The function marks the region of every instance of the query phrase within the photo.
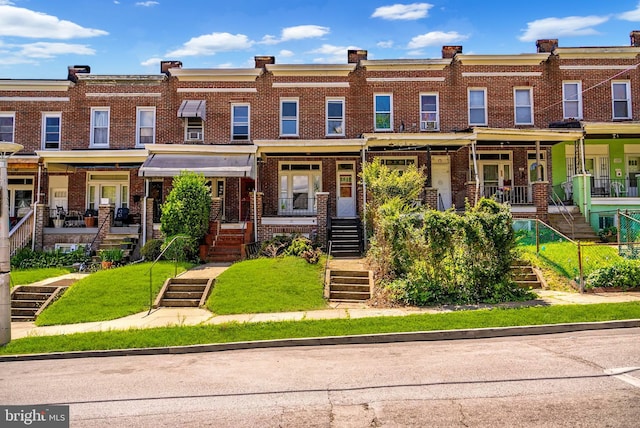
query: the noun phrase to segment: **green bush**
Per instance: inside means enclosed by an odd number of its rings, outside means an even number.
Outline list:
[[[88,263],[91,258],[86,253],[83,247],[71,252],[64,253],[60,250],[50,251],[33,251],[28,248],[23,248],[16,253],[11,259],[11,264],[12,268],[21,269],[43,268],[54,267],[72,266],[77,263]]]
[[[312,242],[309,239],[302,236],[298,236],[293,239],[289,245],[284,251],[284,255],[289,256],[299,256],[306,251],[313,250]]]
[[[179,176],[175,177],[172,184],[172,189],[162,207],[161,222],[161,230],[165,236],[170,237],[177,235],[188,235],[197,241],[203,238],[208,229],[211,204],[210,190],[206,185],[206,181],[203,175],[187,171],[182,171]]]
[[[154,261],[161,254],[163,241],[159,239],[151,239],[145,243],[141,250],[141,254],[144,259],[148,261]]]
[[[178,236],[169,237],[162,243],[161,250],[166,250],[164,254],[164,259],[168,260],[189,261],[197,262],[198,248],[198,243],[194,238],[186,235],[176,235]]]
[[[623,260],[609,266],[598,269],[589,274],[585,282],[585,288],[589,289],[598,288],[618,288],[625,290],[640,286],[640,262],[635,260]]]

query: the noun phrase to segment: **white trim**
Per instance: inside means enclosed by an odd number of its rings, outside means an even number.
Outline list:
[[[280,107],[279,110],[279,135],[286,137],[299,137],[300,113],[300,103],[298,97],[281,97],[279,100]],[[283,103],[295,103],[296,107],[295,126],[295,133],[291,133],[285,134],[283,131],[283,123],[285,119],[283,115]],[[291,121],[293,116],[287,116],[286,120]]]
[[[514,123],[517,125],[534,125],[534,109],[533,102],[534,104],[533,95],[533,87],[513,87],[514,111]],[[517,110],[518,106],[522,108],[527,107],[529,108],[530,120],[529,122],[518,122]],[[529,95],[529,105],[517,105],[517,99],[516,95],[517,91],[527,91]]]
[[[57,112],[42,112],[41,117],[41,150],[61,150],[62,130],[62,112]],[[57,148],[46,148],[46,134],[47,136],[46,127],[46,118],[59,118],[58,135],[59,137],[57,142],[58,146]]]
[[[562,80],[562,96],[563,118],[566,119],[571,119],[569,118],[578,119],[583,119],[582,89],[582,82],[579,80]],[[577,100],[568,100],[565,95],[565,87],[570,84],[573,85],[573,84],[578,85],[576,89],[578,98]],[[578,113],[577,117],[567,115],[565,103],[569,102],[574,103],[577,101],[578,105]]]
[[[367,82],[441,82],[445,81],[445,77],[373,77],[369,78],[365,78]]]
[[[346,120],[346,103],[344,97],[325,97],[325,132],[327,137],[340,136],[345,136]],[[341,122],[340,129],[335,130],[338,132],[329,132],[329,102],[336,103],[340,102],[342,109],[342,114],[340,118]],[[335,117],[333,120],[336,121]]]
[[[373,124],[375,131],[389,132],[393,132],[394,127],[393,114],[393,93],[373,93],[373,108],[374,112],[373,119],[374,123]],[[376,103],[377,97],[384,97],[389,96],[389,112],[390,117],[389,124],[389,128],[377,128],[377,122],[376,117],[378,113],[376,107]],[[386,111],[382,112],[379,113],[386,114]]]
[[[74,83],[68,80],[17,80],[10,79],[6,80],[0,80],[0,90],[5,91],[40,91],[57,92],[68,91],[69,88],[74,86]]]
[[[146,144],[156,144],[156,106],[136,106],[136,146],[139,147],[143,146]],[[152,124],[153,132],[153,141],[150,143],[140,143],[140,127],[141,129],[140,120],[140,112],[152,112],[153,116],[153,126]]]
[[[479,87],[468,87],[467,90],[467,104],[468,124],[471,126],[488,126],[488,109],[487,104],[488,106],[487,93],[487,88]],[[482,92],[484,101],[483,107],[484,113],[484,119],[483,123],[471,123],[471,99],[470,95],[472,91],[475,92]],[[478,109],[481,107],[474,107],[474,109]]]
[[[542,72],[462,72],[462,77],[538,77],[542,76]]]
[[[109,147],[110,135],[110,107],[99,107],[91,107],[90,126],[90,147]],[[95,112],[106,111],[107,113],[107,143],[94,144],[95,139],[94,130],[95,132],[94,126],[95,126],[94,122],[94,118]]]
[[[96,97],[105,98],[122,97],[126,98],[141,97],[148,97],[159,98],[163,95],[160,93],[150,93],[144,92],[138,93],[123,92],[119,93],[86,93],[85,96],[88,97]]]
[[[440,131],[439,103],[439,92],[421,92],[419,95],[419,131]],[[422,115],[434,112],[423,111],[422,106],[422,96],[435,96],[435,117],[436,115],[435,123],[435,127],[431,129],[428,128],[428,123],[433,121],[427,120],[423,120]],[[425,130],[422,126],[423,122],[425,123]]]
[[[346,88],[350,87],[350,82],[274,82],[272,85],[273,88]]]
[[[178,88],[177,91],[179,93],[189,93],[187,92],[196,93],[223,93],[229,92],[252,93],[256,93],[258,89],[254,88]]]
[[[612,106],[612,120],[627,119],[632,119],[632,111],[631,88],[631,84],[630,80],[626,79],[626,80],[611,80]],[[627,111],[627,115],[619,117],[615,116],[615,105],[616,101],[618,102],[622,101],[626,102]],[[614,90],[614,85],[625,85],[625,99],[615,99]]]
[[[9,101],[28,102],[69,102],[71,97],[33,97],[27,96],[23,97],[17,96],[7,96],[5,97],[0,97],[0,101],[4,101],[11,102]]]
[[[251,137],[251,107],[250,103],[241,102],[235,103],[231,103],[231,141],[250,141]],[[245,139],[239,138],[235,138],[234,129],[235,118],[234,111],[234,107],[247,107],[247,138]]]
[[[637,68],[639,64],[635,64],[633,65],[560,65],[559,68],[561,70],[624,70],[629,69],[629,70]]]

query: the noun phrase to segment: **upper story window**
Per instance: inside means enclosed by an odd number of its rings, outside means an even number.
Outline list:
[[[204,137],[203,135],[204,123],[201,117],[187,117],[185,121],[185,141],[203,141]]]
[[[61,134],[61,113],[43,113],[42,120],[42,148],[46,150],[49,149],[56,150],[60,150]]]
[[[327,99],[326,104],[326,136],[345,136],[344,121],[344,99]]]
[[[15,113],[0,113],[0,141],[5,142],[14,142],[14,131]]]
[[[156,108],[154,107],[137,107],[137,116],[136,139],[137,145],[151,144],[155,144]]]
[[[420,131],[435,131],[439,130],[439,119],[438,94],[420,94]]]
[[[299,121],[298,116],[299,112],[298,110],[299,100],[297,99],[281,99],[280,104],[280,135],[285,136],[298,136]]]
[[[533,125],[533,107],[532,88],[514,88],[514,93],[515,125]]]
[[[249,140],[249,104],[233,104],[231,108],[232,108],[232,140]]]
[[[563,118],[568,119],[582,119],[582,97],[581,82],[577,81],[565,81],[563,84]]]
[[[469,125],[474,125],[487,126],[487,105],[486,88],[468,88],[468,109]]]
[[[90,137],[91,145],[96,146],[109,146],[109,131],[110,109],[107,107],[95,107],[91,109],[91,135]]]
[[[631,112],[631,102],[630,81],[613,81],[612,86],[613,119],[629,119],[632,117]]]
[[[391,131],[393,122],[392,111],[392,94],[375,94],[374,97],[375,121],[374,126],[376,131]]]

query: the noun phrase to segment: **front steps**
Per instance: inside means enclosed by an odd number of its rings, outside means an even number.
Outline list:
[[[251,223],[241,224],[225,224],[221,225],[214,231],[210,235],[211,244],[207,253],[206,262],[235,262],[241,260],[244,256],[242,249],[247,237],[252,231]]]
[[[112,227],[110,232],[106,234],[99,246],[97,253],[98,257],[100,250],[106,249],[119,248],[123,250],[123,260],[128,261],[136,258],[134,254],[137,250],[138,242],[140,237],[138,225],[131,225],[133,226],[117,227]]]
[[[562,214],[549,214],[548,216],[550,225],[564,235],[574,240],[595,241],[599,241],[599,238],[591,226],[579,212],[575,213],[572,213],[573,219],[573,231],[571,225],[565,219]]]
[[[532,289],[542,289],[542,282],[533,267],[525,262],[519,261],[515,261],[511,266],[511,271],[510,271],[512,278],[517,285],[521,288]]]
[[[201,278],[181,278],[169,278],[164,284],[154,303],[154,307],[200,307],[204,305],[212,287],[213,279]]]
[[[330,270],[329,275],[329,298],[331,301],[348,302],[363,302],[371,298],[372,279],[369,271],[343,270]]]
[[[331,218],[331,228],[329,238],[332,244],[331,249],[331,256],[338,258],[345,258],[360,257],[362,252],[361,245],[361,227],[359,218]]]
[[[18,286],[13,289],[11,293],[11,322],[23,322],[34,321],[41,312],[67,290],[68,286],[46,285],[39,285],[37,286]]]

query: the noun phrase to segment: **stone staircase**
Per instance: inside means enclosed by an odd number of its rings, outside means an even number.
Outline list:
[[[242,248],[247,239],[247,235],[251,235],[251,223],[244,224],[238,224],[220,225],[217,231],[213,231],[213,237],[208,238],[212,243],[208,251],[206,259],[207,262],[233,262],[241,260],[243,256]]]
[[[123,260],[129,261],[135,258],[135,254],[140,236],[139,231],[139,226],[112,227],[110,232],[105,235],[99,246],[98,251],[105,249],[119,248],[123,250]]]
[[[573,219],[573,231],[571,225],[565,219],[562,214],[549,214],[549,224],[564,235],[574,240],[587,241],[599,241],[599,237],[592,228],[590,224],[586,220],[579,212],[575,213],[572,213]]]
[[[213,283],[213,279],[201,278],[169,278],[164,284],[154,303],[154,307],[200,307],[204,305],[209,294]]]
[[[329,270],[329,299],[333,301],[346,302],[362,302],[371,299],[372,278],[369,271],[343,270]]]
[[[515,261],[511,266],[511,270],[510,272],[513,280],[519,287],[529,289],[529,288],[538,289],[542,288],[542,282],[533,267],[525,262],[521,261]]]
[[[18,286],[13,289],[11,293],[11,322],[21,322],[34,321],[43,310],[65,292],[69,285],[61,285],[51,284],[49,285],[38,285]]]
[[[359,218],[331,218],[331,228],[329,238],[332,244],[331,249],[331,256],[338,258],[343,258],[360,257],[362,252],[361,247],[361,227]]]

